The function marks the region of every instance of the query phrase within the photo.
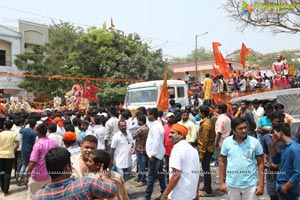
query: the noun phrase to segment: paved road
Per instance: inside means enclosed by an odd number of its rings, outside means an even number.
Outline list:
[[[3,193],[0,193],[0,200],[25,200],[27,197],[27,189],[24,185],[20,187],[16,185],[16,182],[14,178],[12,178],[10,189],[10,192],[12,192],[12,194],[6,197],[3,196]],[[135,184],[137,184],[133,181],[135,177],[131,174],[125,184],[126,187],[128,191],[130,199],[133,200],[139,200],[142,196],[143,198],[144,194],[146,187],[136,187]],[[212,184],[214,197],[201,197],[201,200],[219,200],[226,199],[226,197],[219,189],[219,185],[214,183]],[[160,195],[160,191],[158,181],[155,185],[154,190],[152,197],[153,199],[159,196]],[[218,167],[212,167],[212,173],[213,181],[215,180],[218,175]],[[262,200],[265,199],[269,199],[265,191],[264,196],[258,199]]]

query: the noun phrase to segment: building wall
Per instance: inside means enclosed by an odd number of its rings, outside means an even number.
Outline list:
[[[19,23],[19,31],[22,35],[23,36],[21,39],[21,52],[22,52],[26,51],[27,47],[26,49],[27,45],[29,47],[28,49],[29,51],[32,47],[32,45],[40,45],[44,44],[48,42],[48,36],[49,38],[48,31],[48,26],[40,24],[24,21],[20,20]]]
[[[8,49],[8,51],[6,53],[6,60],[11,62],[7,62],[8,64],[8,65],[0,67],[0,72],[9,72],[13,73],[20,72],[17,68],[13,62],[13,61],[20,52],[20,42],[21,36],[17,37],[18,36],[12,33],[11,35],[9,32],[3,33],[5,31],[4,29],[0,29],[0,49]],[[1,30],[3,31],[1,35]]]
[[[0,39],[0,50],[4,50],[5,52],[5,66],[12,66],[12,62],[11,49],[11,43]],[[1,57],[3,56],[2,54]]]
[[[33,47],[33,46],[45,44],[48,40],[48,27],[44,25],[34,23],[25,21],[19,21],[19,29],[7,26],[0,25],[0,49],[6,50],[7,55],[6,60],[8,64],[5,66],[0,66],[0,72],[6,72],[14,74],[19,74],[24,73],[17,68],[13,62],[18,54],[22,53],[27,50],[30,51]],[[22,90],[18,86],[24,78],[19,77],[9,74],[4,76],[0,76],[0,89],[5,89],[7,93],[11,94],[11,96],[16,96],[22,99],[26,99],[26,91]],[[24,48],[27,46],[29,48]]]
[[[186,78],[185,72],[187,71],[190,73],[191,77],[196,77],[196,66],[195,62],[190,62],[186,63],[172,64],[168,65],[168,68],[173,71],[172,77],[170,78],[175,79],[181,78],[179,79],[185,80],[185,76]],[[212,65],[215,65],[215,61],[213,60],[208,60],[206,61],[202,61],[197,63],[197,77],[200,83],[201,82],[202,83],[203,82],[205,78],[205,74],[215,75],[214,74],[214,73]],[[225,60],[227,64],[228,63],[231,63],[233,67],[233,68],[236,72],[241,71],[243,71],[243,68],[241,64],[237,62],[229,60]],[[218,66],[217,69],[219,69]]]

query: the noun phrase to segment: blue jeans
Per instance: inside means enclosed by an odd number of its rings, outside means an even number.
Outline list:
[[[281,192],[279,192],[279,199],[282,200],[298,200],[298,197],[299,195],[288,191],[287,194],[285,194]]]
[[[111,143],[107,144],[107,153],[110,154],[111,147]]]
[[[145,172],[146,166],[145,166],[147,158],[147,155],[145,154],[143,154],[138,151],[136,151],[137,160],[138,170],[138,179],[142,181],[144,183],[146,183],[146,176]]]
[[[161,190],[162,193],[164,191],[166,187],[166,183],[165,178],[163,171],[163,161],[155,158],[156,159],[152,162],[149,157],[148,164],[148,180],[146,189],[146,193],[145,195],[146,199],[150,199],[153,191],[154,184],[157,178],[158,178]]]
[[[169,158],[171,157],[166,155],[164,156],[165,160],[164,158],[165,162],[165,170],[166,174],[167,184],[169,183]]]
[[[118,172],[122,177],[124,180],[125,182],[126,178],[126,174],[129,172],[129,168],[118,168],[117,166],[113,166],[112,169],[112,171]]]
[[[262,146],[263,146],[263,135],[259,133],[258,134],[257,132],[256,137],[259,141]]]
[[[212,100],[210,100],[206,99],[206,101],[205,99],[203,104],[209,107],[212,105]]]
[[[22,163],[21,168],[18,174],[17,175],[18,178],[22,179],[24,176],[24,174],[28,164],[29,164],[30,157],[30,153],[28,156],[28,154],[26,155],[22,155]]]

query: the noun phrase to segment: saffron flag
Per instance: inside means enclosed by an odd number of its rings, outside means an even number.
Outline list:
[[[244,69],[246,68],[245,63],[246,59],[246,55],[251,53],[251,50],[247,48],[245,44],[243,43],[242,42],[242,46],[240,54],[240,62],[243,66],[243,70]]]
[[[111,24],[110,28],[114,29],[115,27],[114,22],[113,24],[113,19],[111,17]]]
[[[213,69],[215,77],[216,75],[217,77],[220,73],[216,68],[216,66],[212,64]]]
[[[84,83],[83,98],[84,98],[88,99],[92,101],[98,101],[97,97],[95,96],[95,92],[100,91],[100,88],[96,87],[97,86],[92,85],[88,82],[86,82]]]
[[[230,74],[230,70],[226,63],[225,64],[225,60],[222,54],[219,50],[218,47],[222,45],[218,42],[214,42],[212,43],[213,47],[213,52],[216,63],[219,67],[221,71],[221,73],[225,79],[229,79]]]
[[[159,98],[157,106],[157,110],[158,109],[165,112],[166,111],[168,110],[168,94],[167,81],[168,71],[166,71],[164,75],[164,79],[163,84],[161,89]]]

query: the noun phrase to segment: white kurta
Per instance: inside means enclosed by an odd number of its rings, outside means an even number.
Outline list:
[[[114,159],[114,163],[118,168],[122,168],[122,169],[131,167],[132,162],[131,157],[131,150],[133,139],[131,134],[129,133],[127,133],[127,137],[120,131],[115,134],[114,135],[112,139],[111,148],[115,148]]]
[[[181,171],[181,175],[179,180],[177,184],[170,194],[169,194],[168,198],[172,200],[191,200],[196,197],[199,178],[200,162],[197,150],[190,145],[186,140],[182,140],[177,143],[174,146],[171,153],[170,158],[169,164],[170,180],[172,176],[172,168],[174,168]]]

